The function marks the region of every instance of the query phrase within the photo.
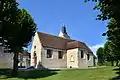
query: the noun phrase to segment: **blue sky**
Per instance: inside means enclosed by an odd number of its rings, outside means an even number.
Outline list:
[[[105,41],[105,39],[106,38],[102,37],[102,33],[106,31],[106,25],[107,22],[100,21],[96,20],[96,17],[99,12],[95,10],[93,10],[95,3],[91,2],[85,3],[84,0],[18,0],[19,4],[20,3],[19,7],[21,8],[25,8],[32,16],[37,24],[38,30],[39,31],[55,35],[58,35],[61,28],[61,24],[63,23],[66,24],[68,34],[69,34],[72,39],[74,39],[85,42],[87,44],[94,50],[95,52],[96,46],[98,49],[98,47],[103,45]],[[93,49],[94,47],[95,49]]]

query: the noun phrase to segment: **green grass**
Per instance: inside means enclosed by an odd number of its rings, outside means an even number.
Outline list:
[[[12,77],[9,75],[0,75],[0,80],[110,80],[110,79],[115,77],[117,76],[114,70],[113,72],[113,69],[115,68],[109,67],[105,67],[103,68],[86,69],[70,69],[58,71],[41,70],[27,71],[20,71],[18,76],[15,78],[16,77]]]

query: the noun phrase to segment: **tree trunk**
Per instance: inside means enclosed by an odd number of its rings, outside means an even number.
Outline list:
[[[13,67],[13,71],[17,71],[18,69],[18,53],[14,53],[14,60]]]
[[[114,61],[111,61],[111,66],[114,66]]]
[[[117,59],[116,64],[117,67],[119,62],[119,61]]]
[[[19,52],[19,48],[17,48],[19,47],[15,48],[14,55],[13,60],[14,58],[13,67],[13,76],[17,76],[18,66],[18,61],[19,63],[18,58]]]

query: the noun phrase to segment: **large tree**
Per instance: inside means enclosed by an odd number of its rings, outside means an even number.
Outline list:
[[[107,32],[103,33],[103,37],[104,36],[106,35],[109,42],[111,42],[112,48],[111,49],[112,53],[116,54],[115,55],[115,57],[118,61],[120,57],[120,48],[119,50],[120,42],[120,9],[119,11],[120,7],[120,0],[84,0],[87,1],[92,1],[96,2],[96,6],[93,8],[99,10],[100,12],[100,14],[98,14],[97,19],[105,21],[103,20],[109,20],[110,21],[107,26],[108,30]]]
[[[1,39],[2,41],[0,42],[5,43],[5,46],[6,44],[8,48],[9,46],[10,51],[14,53],[14,59],[13,57],[14,61],[13,70],[15,72],[17,72],[18,68],[18,54],[22,48],[27,46],[31,40],[34,35],[36,31],[36,25],[33,19],[29,13],[24,9],[18,9],[17,6],[17,2],[14,0],[1,0],[0,2],[0,6],[2,6],[1,9],[3,8],[3,10],[1,10],[0,17],[0,37],[3,39]]]
[[[17,18],[15,22],[15,24],[9,24],[11,25],[10,27],[6,26],[4,27],[2,31],[4,32],[2,33],[6,35],[4,36],[8,36],[5,38],[8,42],[8,46],[9,44],[12,51],[13,53],[14,51],[14,65],[13,67],[14,71],[17,71],[18,63],[18,54],[20,51],[22,47],[26,47],[31,40],[32,38],[32,36],[34,36],[36,29],[36,23],[35,25],[34,21],[29,13],[24,9],[19,9],[18,11]]]

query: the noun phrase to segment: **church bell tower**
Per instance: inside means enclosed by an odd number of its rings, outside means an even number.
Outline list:
[[[59,34],[59,37],[66,38],[66,39],[70,39],[70,35],[69,37],[66,30],[66,26],[63,24]]]

